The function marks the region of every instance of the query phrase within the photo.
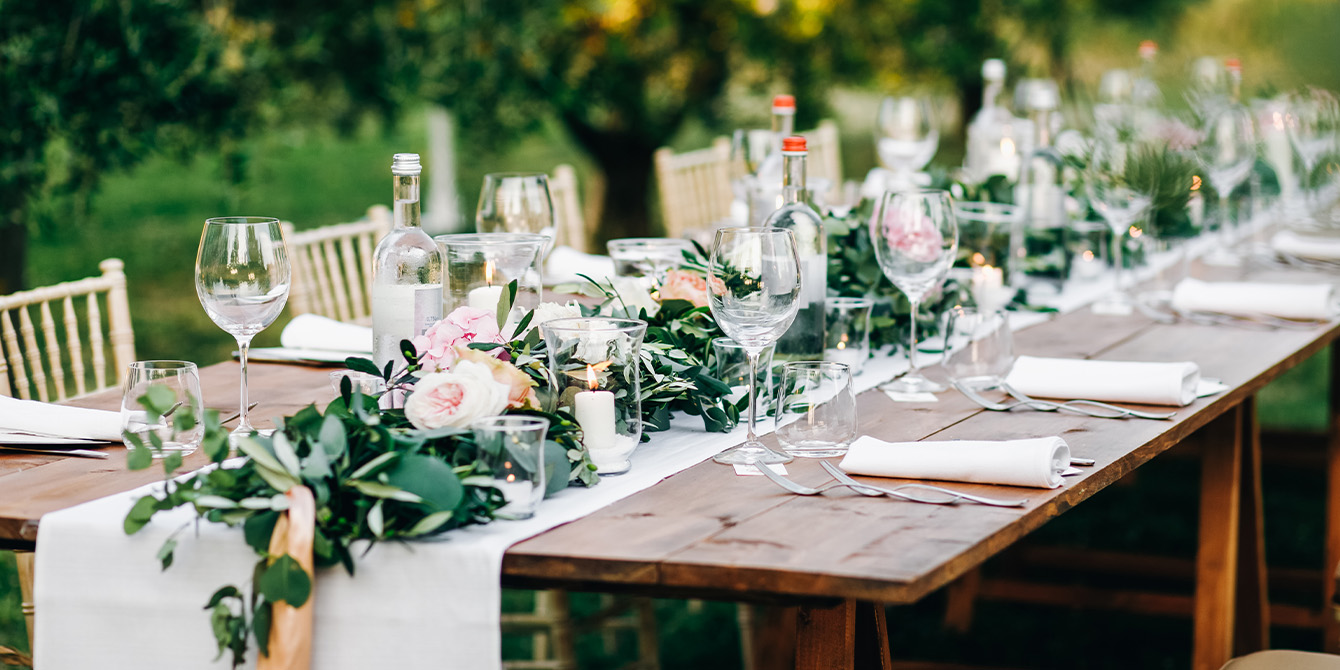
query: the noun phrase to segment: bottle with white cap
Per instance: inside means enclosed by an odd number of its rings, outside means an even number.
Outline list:
[[[788,360],[823,360],[826,324],[825,303],[827,288],[827,269],[826,238],[822,219],[808,201],[806,182],[807,143],[804,137],[792,136],[783,139],[781,149],[783,172],[781,183],[782,204],[766,218],[762,225],[787,229],[793,232],[801,263],[802,279],[798,313],[794,322],[777,342],[775,351],[778,358]]]
[[[392,169],[394,186],[394,227],[379,243],[374,253],[372,275],[371,308],[373,324],[373,359],[380,370],[389,362],[394,362],[393,369],[404,369],[405,363],[399,347],[401,342],[422,334],[442,317],[443,260],[436,243],[420,228],[420,176],[422,170],[418,153],[394,154]]]
[[[793,136],[796,105],[794,95],[780,94],[773,98],[771,111],[772,117],[772,137],[771,148],[767,154],[760,162],[749,200],[750,211],[748,219],[751,225],[758,225],[770,214],[783,204],[781,193],[777,187],[783,181],[784,171],[782,149],[783,139]]]
[[[1020,160],[1021,138],[1017,137],[1017,120],[999,100],[1004,88],[1006,76],[1006,65],[1001,59],[989,59],[983,62],[982,75],[985,82],[982,107],[970,123],[967,130],[967,144],[965,160],[965,171],[972,180],[982,182],[994,175],[1003,175],[1012,180],[1017,179]]]
[[[1055,82],[1050,80],[1036,80],[1029,88],[1026,104],[1034,133],[1032,149],[1022,165],[1015,200],[1021,211],[1018,224],[1010,237],[1010,265],[1008,271],[1011,284],[1018,286],[1023,276],[1024,262],[1028,255],[1045,255],[1054,261],[1037,272],[1057,284],[1070,274],[1065,266],[1068,255],[1064,253],[1065,231],[1067,220],[1065,205],[1066,189],[1063,157],[1053,146],[1052,134],[1055,130],[1055,119],[1059,104],[1059,90]]]

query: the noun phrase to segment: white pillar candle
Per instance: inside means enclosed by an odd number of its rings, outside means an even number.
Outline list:
[[[502,286],[485,286],[470,290],[468,297],[468,303],[471,308],[493,312],[497,310],[503,288]]]
[[[848,365],[852,374],[856,374],[860,372],[864,365],[866,357],[866,353],[861,347],[845,347],[846,342],[841,342],[838,347],[826,349],[823,357],[827,361],[842,363]]]
[[[987,310],[996,310],[1004,307],[1009,302],[1009,289],[1004,286],[1002,269],[986,265],[973,268],[973,274],[971,280],[971,291],[980,309]]]
[[[614,393],[607,391],[595,390],[596,381],[593,366],[587,365],[587,377],[590,390],[577,393],[574,399],[574,415],[583,432],[584,437],[583,442],[588,451],[615,448],[616,442]]]

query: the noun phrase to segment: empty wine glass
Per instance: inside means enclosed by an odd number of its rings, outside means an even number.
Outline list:
[[[939,133],[933,122],[928,101],[924,98],[891,96],[885,98],[880,105],[876,126],[876,148],[880,161],[894,173],[890,188],[904,189],[913,188],[915,183],[914,174],[926,166],[934,155],[938,146]]]
[[[798,312],[801,283],[801,267],[794,237],[791,231],[778,228],[726,228],[717,231],[709,261],[708,282],[710,311],[722,330],[745,350],[749,361],[749,405],[747,439],[744,444],[716,455],[713,460],[727,464],[788,463],[792,457],[770,449],[758,441],[755,432],[759,357],[763,349],[777,341],[793,322]]]
[[[247,354],[252,338],[273,323],[284,307],[290,290],[291,272],[285,242],[279,221],[273,217],[214,217],[205,221],[195,266],[195,284],[198,297],[207,314],[220,328],[233,335],[239,348],[241,372],[240,421],[232,435],[239,436],[256,433],[248,418]]]
[[[917,339],[916,324],[919,305],[926,295],[943,281],[957,252],[958,229],[949,193],[942,190],[922,190],[906,192],[886,191],[870,222],[870,232],[877,259],[884,274],[908,299],[911,305],[909,343],[907,348],[910,370],[901,377],[882,386],[883,390],[907,393],[939,392],[946,388],[921,376],[915,357]]]
[[[1129,309],[1131,302],[1125,293],[1123,249],[1126,235],[1129,229],[1144,216],[1150,203],[1148,185],[1141,182],[1143,171],[1136,166],[1138,146],[1125,132],[1100,135],[1094,142],[1087,167],[1086,182],[1091,205],[1107,223],[1112,233],[1112,249],[1115,272],[1115,286],[1113,292],[1095,306],[1100,311],[1122,312]]]
[[[555,234],[554,212],[547,174],[536,173],[486,173],[476,212],[477,233],[505,232],[542,234],[549,237],[551,248]]]
[[[1231,103],[1219,107],[1210,113],[1205,124],[1202,140],[1196,147],[1197,158],[1204,167],[1206,178],[1218,195],[1218,236],[1215,250],[1203,260],[1215,265],[1233,265],[1237,263],[1237,257],[1228,250],[1236,223],[1230,213],[1229,199],[1233,191],[1249,177],[1257,156],[1257,144],[1252,115],[1244,106]]]

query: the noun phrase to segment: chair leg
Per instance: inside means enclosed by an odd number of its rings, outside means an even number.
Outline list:
[[[1327,450],[1327,485],[1325,515],[1326,530],[1323,575],[1323,591],[1322,606],[1325,613],[1323,631],[1323,650],[1332,654],[1340,653],[1340,603],[1337,599],[1337,583],[1340,579],[1340,344],[1333,344],[1330,349],[1329,394],[1328,412],[1329,432]]]
[[[653,600],[649,598],[636,598],[635,603],[638,625],[639,667],[643,670],[659,670],[659,640]]]
[[[28,636],[29,650],[33,650],[33,643],[35,615],[33,588],[33,577],[34,553],[26,551],[15,551],[21,595],[21,610],[26,622]]]

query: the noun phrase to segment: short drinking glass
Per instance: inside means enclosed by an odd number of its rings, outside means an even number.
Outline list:
[[[507,504],[497,511],[499,515],[520,519],[532,517],[545,494],[546,486],[544,450],[549,421],[543,418],[531,417],[497,416],[484,418],[472,422],[471,426],[478,449],[477,462],[479,473],[492,480],[489,485],[499,490]]]
[[[823,361],[798,361],[787,363],[783,366],[778,399],[777,438],[784,451],[792,456],[822,458],[844,455],[857,432],[856,403],[850,368],[842,363]]]
[[[123,389],[121,409],[121,430],[137,435],[157,458],[171,451],[190,453],[200,446],[203,435],[203,404],[197,367],[194,363],[186,361],[158,360],[132,362]],[[140,400],[147,394],[160,394],[156,400],[162,414],[149,411]],[[161,447],[153,443],[151,435],[157,437]]]
[[[983,390],[997,387],[1013,366],[1012,336],[1006,313],[1000,310],[980,310],[970,307],[955,307],[948,311],[945,319],[944,368],[949,377],[957,383],[975,390]]]
[[[824,360],[843,363],[849,366],[852,374],[858,374],[863,368],[870,354],[869,338],[870,332],[870,322],[873,300],[867,298],[833,297],[826,300],[826,338]]]

